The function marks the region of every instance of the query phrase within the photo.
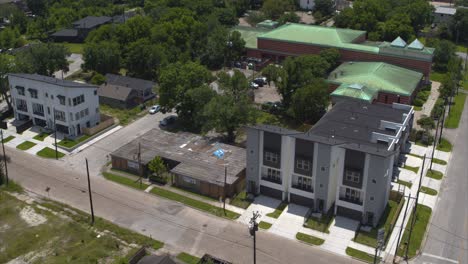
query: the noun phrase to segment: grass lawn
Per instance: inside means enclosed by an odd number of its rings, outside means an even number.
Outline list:
[[[71,53],[74,53],[83,54],[84,46],[83,44],[79,43],[64,43],[65,47],[67,47]]]
[[[447,139],[443,138],[442,137],[440,144],[438,144],[437,149],[437,150],[447,152],[451,152],[453,147],[452,145]]]
[[[45,158],[56,158],[55,151],[55,149],[52,149],[48,147],[43,148],[43,149],[36,153],[36,155]],[[65,156],[65,154],[59,151],[58,152],[58,158],[61,158]]]
[[[406,165],[402,168],[415,172],[416,173],[417,173],[419,169],[419,167],[414,167]]]
[[[177,187],[178,186],[171,186],[171,188],[173,188],[179,191],[181,191],[194,196],[199,197],[206,200],[210,201],[214,201],[218,202],[220,200],[214,198],[197,193],[192,191]]]
[[[443,178],[443,173],[439,171],[433,170],[428,170],[426,176],[427,177],[435,179],[440,180]]]
[[[412,183],[405,181],[401,180],[399,180],[396,182],[409,188],[413,187],[412,186]]]
[[[22,150],[27,150],[35,146],[36,144],[32,142],[28,141],[26,141],[22,143],[17,146],[16,148]]]
[[[407,155],[415,157],[422,159],[425,157],[416,154],[410,153],[407,154]]]
[[[140,106],[137,106],[131,109],[120,109],[111,107],[107,105],[102,104],[101,103],[100,108],[101,113],[106,114],[118,119],[121,125],[126,125],[137,119],[139,114],[143,111],[148,111],[146,110],[142,110]]]
[[[58,145],[68,148],[71,148],[84,141],[88,140],[91,137],[88,135],[84,135],[74,140],[66,138],[57,143],[59,144]]]
[[[417,207],[417,211],[415,224],[412,232],[412,236],[411,241],[409,245],[408,256],[410,258],[414,257],[420,249],[422,241],[423,240],[432,211],[431,208],[424,205],[418,204]],[[413,213],[412,213],[408,223],[405,231],[401,240],[401,242],[396,255],[404,256],[409,235],[409,230],[414,217]]]
[[[377,233],[380,228],[385,228],[385,236],[387,236],[389,232],[391,232],[392,225],[395,223],[399,213],[404,202],[404,198],[400,202],[400,204],[395,201],[389,200],[387,206],[378,223],[376,227],[372,228],[370,232],[367,232],[360,230],[354,240],[355,242],[367,245],[371,247],[377,247]]]
[[[313,236],[309,235],[299,232],[296,235],[296,239],[297,239],[304,242],[308,244],[315,245],[322,245],[324,242],[324,240],[320,238]]]
[[[462,114],[467,95],[462,93],[459,93],[459,94],[455,96],[454,103],[451,107],[450,112],[447,117],[446,119],[445,126],[447,128],[458,128],[460,119]]]
[[[0,229],[0,243],[2,247],[0,254],[0,263],[5,263],[21,256],[27,259],[26,262],[43,263],[128,263],[129,258],[141,245],[150,245],[157,249],[162,247],[163,243],[117,226],[103,219],[96,218],[94,226],[90,228],[88,215],[78,210],[52,202],[35,202],[31,204],[27,204],[0,190],[0,225],[9,227]],[[27,219],[43,219],[34,226],[29,224]],[[31,217],[24,217],[25,213]]]
[[[247,193],[244,191],[237,194],[237,196],[233,199],[231,200],[230,204],[241,208],[246,209],[249,207],[252,202],[252,200],[249,200],[247,197]]]
[[[442,73],[433,71],[430,75],[430,79],[431,81],[442,82],[443,79],[445,75],[445,73]]]
[[[368,263],[373,263],[374,257],[375,256],[362,251],[349,247],[347,247],[346,250],[346,254],[350,256]],[[380,261],[380,257],[378,257],[379,262]]]
[[[312,216],[309,217],[304,225],[304,227],[316,230],[321,232],[328,233],[330,233],[328,229],[333,219],[333,214],[329,213],[331,214],[322,214],[321,218],[316,218]]]
[[[187,264],[195,264],[199,263],[200,259],[200,258],[197,257],[184,252],[183,252],[179,254],[178,254],[176,258],[181,261]]]
[[[435,190],[431,188],[423,186],[421,186],[421,192],[429,195],[433,196],[437,195],[438,192]]]
[[[0,185],[0,193],[1,195],[1,191],[14,192],[18,193],[22,193],[24,191],[21,185],[18,184],[14,181],[10,179],[9,178],[9,183],[7,187],[6,184]]]
[[[272,226],[272,224],[267,222],[261,221],[260,221],[258,225],[259,228],[267,230],[268,229]]]
[[[443,160],[435,158],[433,158],[433,163],[439,164],[442,165],[447,165],[447,162]]]
[[[413,106],[415,111],[421,111],[422,110],[422,106]]]
[[[267,216],[277,219],[281,214],[285,208],[286,208],[287,204],[286,202],[281,202],[273,212],[267,214]]]
[[[52,133],[48,133],[42,132],[41,133],[33,137],[33,139],[40,141],[44,141],[45,138],[51,134]]]
[[[7,136],[9,137],[3,139],[3,143],[6,143],[10,141],[16,137],[9,135],[11,136]]]
[[[184,204],[217,216],[222,217],[229,219],[237,219],[240,215],[237,213],[227,210],[224,214],[223,208],[211,205],[211,204],[190,198],[174,192],[169,191],[165,189],[157,187],[154,187],[150,192],[158,196],[168,199],[180,202]]]
[[[137,189],[140,189],[144,190],[150,185],[143,183],[139,184],[141,183],[138,181],[138,178],[132,179],[114,174],[107,172],[102,172],[103,176],[108,180]]]

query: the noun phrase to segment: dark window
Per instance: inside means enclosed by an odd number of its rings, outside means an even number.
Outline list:
[[[94,90],[94,95],[97,95],[97,90]]]

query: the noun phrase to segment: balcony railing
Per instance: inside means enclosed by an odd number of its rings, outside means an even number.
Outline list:
[[[341,196],[340,195],[339,200],[344,201],[355,204],[362,205],[364,204],[362,203],[364,202],[360,201],[360,199],[352,198],[348,198],[344,196]]]
[[[36,115],[40,116],[44,116],[44,112],[34,111],[33,110],[33,114]]]
[[[268,176],[262,176],[262,180],[263,180],[271,182],[278,184],[282,184],[282,180],[281,179],[266,177]]]
[[[294,185],[293,183],[292,188],[302,190],[304,191],[313,193],[314,192],[312,187],[307,187],[299,185]]]
[[[18,105],[17,107],[17,111],[18,110],[22,111],[27,112],[28,110],[26,105]]]

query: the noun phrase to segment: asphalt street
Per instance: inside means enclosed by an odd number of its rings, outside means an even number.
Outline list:
[[[468,258],[468,171],[467,167],[468,155],[468,102],[466,102],[460,125],[457,130],[453,130],[446,134],[454,145],[452,157],[449,163],[447,174],[441,187],[439,199],[435,209],[433,215],[422,256],[416,259],[414,263],[428,263],[447,264],[451,263],[468,264]]]
[[[62,202],[89,213],[89,204],[83,158],[88,157],[92,169],[92,185],[95,214],[122,226],[165,242],[167,249],[173,252],[187,252],[198,256],[208,253],[236,263],[253,263],[252,239],[248,233],[247,226],[236,222],[215,217],[172,201],[163,199],[107,181],[96,173],[106,161],[106,155],[111,151],[157,125],[157,120],[161,119],[161,115],[148,115],[124,128],[74,156],[64,160],[49,160],[40,158],[15,149],[7,148],[7,154],[12,158],[9,167],[10,177],[18,182],[31,192]],[[349,258],[333,254],[296,241],[277,236],[260,230],[257,236],[257,263],[360,263]],[[49,192],[45,191],[49,186]]]

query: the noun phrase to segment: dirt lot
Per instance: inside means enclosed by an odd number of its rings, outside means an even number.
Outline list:
[[[281,95],[279,94],[278,93],[276,88],[273,83],[273,85],[265,85],[255,90],[255,103],[262,104],[266,102],[272,102],[281,101]]]

